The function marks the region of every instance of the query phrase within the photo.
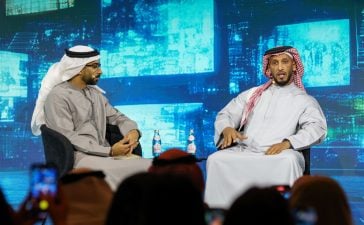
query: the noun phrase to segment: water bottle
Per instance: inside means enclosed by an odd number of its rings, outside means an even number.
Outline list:
[[[192,154],[194,155],[196,152],[196,146],[195,141],[194,130],[192,129],[190,129],[189,135],[187,141],[187,153]]]
[[[154,134],[152,142],[152,152],[154,157],[158,157],[161,153],[162,152],[161,145],[161,140],[159,132],[159,130],[154,130]]]

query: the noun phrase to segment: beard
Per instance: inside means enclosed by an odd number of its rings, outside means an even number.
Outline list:
[[[83,77],[83,79],[82,79],[86,84],[87,85],[96,85],[98,81],[98,78],[101,76],[97,76],[93,75],[91,76]]]
[[[278,85],[279,86],[284,86],[290,83],[292,78],[292,73],[294,72],[291,72],[288,76],[286,80],[280,80],[275,77],[277,76],[273,76],[274,83]]]

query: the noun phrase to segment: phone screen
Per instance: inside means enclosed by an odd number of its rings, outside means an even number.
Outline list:
[[[222,225],[224,221],[225,215],[225,210],[223,209],[218,208],[214,208],[212,209],[208,209],[205,214],[205,218],[207,225]]]
[[[30,171],[30,192],[32,200],[30,205],[28,207],[32,210],[38,215],[39,219],[43,219],[46,218],[49,205],[48,201],[41,197],[48,196],[55,197],[57,193],[57,187],[58,173],[56,167],[50,165],[44,164],[32,164]]]
[[[42,195],[46,196],[55,196],[57,192],[57,180],[58,178],[57,173],[57,169],[54,167],[49,165],[41,164],[35,164],[31,166],[30,183],[30,190],[32,198],[37,199],[39,199]]]

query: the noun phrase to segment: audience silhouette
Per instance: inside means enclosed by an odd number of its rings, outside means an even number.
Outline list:
[[[203,195],[204,189],[204,179],[203,174],[199,166],[198,166],[196,157],[177,148],[172,148],[162,153],[159,157],[154,159],[148,171],[152,173],[161,174],[177,174],[188,177],[193,183],[201,192]]]
[[[64,175],[60,180],[60,184],[63,188],[64,195],[68,200],[68,205],[69,211],[67,217],[67,225],[104,225],[107,213],[113,197],[113,192],[108,184],[105,180],[105,174],[99,170],[93,170],[85,168],[77,168]]]
[[[317,217],[316,225],[353,225],[352,217],[350,207],[346,196],[340,185],[332,178],[323,176],[304,176],[297,180],[292,187],[290,201],[290,206],[292,210],[312,208],[316,213]]]
[[[191,180],[182,175],[164,174],[142,173],[141,174],[133,175],[122,182],[115,193],[109,212],[106,225],[171,225],[204,225],[204,207],[201,192],[194,185]]]
[[[245,225],[243,224],[252,225],[250,224],[259,225],[294,225],[293,217],[290,212],[287,200],[273,187],[267,188],[260,188],[254,187],[249,189],[237,198],[232,205],[228,210],[225,217],[224,225]]]
[[[321,176],[303,176],[296,181],[291,190],[291,194],[288,199],[274,187],[263,188],[255,187],[251,188],[239,196],[228,210],[216,209],[209,209],[204,205],[203,198],[204,183],[202,174],[195,157],[177,149],[170,149],[155,159],[148,172],[139,173],[131,176],[122,181],[114,194],[104,179],[105,176],[102,171],[94,171],[86,168],[76,169],[63,176],[60,180],[57,196],[43,195],[38,199],[33,199],[29,194],[16,212],[11,208],[0,188],[0,218],[1,224],[10,225],[32,225],[39,221],[39,201],[46,200],[49,204],[48,213],[53,225],[168,225],[204,225],[208,224],[239,225],[247,224],[262,225],[300,225],[303,221],[296,219],[305,212],[313,212],[310,222],[303,224],[322,225],[354,225],[349,204],[346,196],[341,186],[333,178]]]

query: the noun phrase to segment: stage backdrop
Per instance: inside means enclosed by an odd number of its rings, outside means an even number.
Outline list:
[[[213,143],[213,124],[216,114],[229,100],[248,88],[267,82],[261,71],[262,55],[265,50],[277,45],[293,45],[300,51],[305,67],[304,83],[308,92],[318,99],[326,115],[329,129],[326,141],[311,150],[312,172],[341,176],[345,181],[344,185],[350,196],[357,222],[364,216],[358,212],[363,208],[363,192],[351,191],[351,179],[359,179],[364,169],[364,77],[364,1],[348,0],[295,0],[119,0],[1,0],[0,17],[0,170],[26,170],[32,162],[44,161],[43,149],[40,137],[33,136],[30,131],[30,122],[41,81],[50,66],[62,57],[64,49],[79,44],[88,45],[100,49],[103,74],[99,84],[105,91],[111,103],[138,123],[143,134],[142,140],[143,156],[150,158],[153,129],[160,129],[163,149],[178,147],[185,149],[189,129],[195,130],[198,157],[206,157],[215,151]]]

